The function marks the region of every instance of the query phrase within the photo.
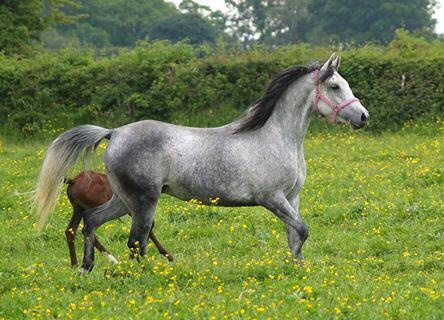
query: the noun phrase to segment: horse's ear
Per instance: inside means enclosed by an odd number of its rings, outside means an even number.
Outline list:
[[[337,57],[336,53],[333,53],[330,57],[324,64],[321,68],[320,70],[322,71],[326,71],[332,64],[333,60]]]
[[[337,70],[338,70],[340,66],[341,60],[341,58],[338,54],[334,60],[333,59],[332,66]]]

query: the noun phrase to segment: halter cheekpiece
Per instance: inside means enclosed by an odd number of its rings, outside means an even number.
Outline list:
[[[321,94],[320,89],[320,85],[318,81],[319,70],[315,70],[314,72],[313,70],[312,76],[315,82],[315,86],[316,90],[314,107],[315,107],[316,112],[317,112],[322,115],[319,111],[318,106],[319,100],[321,100],[327,104],[329,106],[330,106],[333,111],[332,121],[336,124],[337,115],[340,110],[355,102],[359,102],[359,99],[355,98],[352,98],[344,101],[339,104],[335,104],[329,99]]]

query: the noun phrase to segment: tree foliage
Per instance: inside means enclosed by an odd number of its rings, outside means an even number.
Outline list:
[[[225,0],[226,5],[231,9],[231,13],[228,15],[229,27],[234,34],[237,34],[238,39],[248,46],[250,44],[257,41],[258,42],[270,45],[287,44],[297,43],[300,39],[299,32],[300,21],[306,13],[306,0],[269,0],[265,1],[259,0]]]
[[[310,0],[307,4],[307,11],[309,15],[307,18],[305,28],[306,28],[305,39],[314,43],[338,42],[345,43],[354,42],[359,44],[370,41],[377,41],[383,43],[387,43],[394,38],[396,29],[403,28],[408,31],[412,31],[424,29],[433,30],[435,23],[432,17],[433,8],[436,4],[435,0],[356,0],[332,0],[328,1],[318,0]]]
[[[6,54],[18,54],[22,55],[31,52],[33,41],[39,40],[41,32],[49,26],[55,23],[64,23],[73,21],[77,17],[68,15],[61,11],[62,7],[76,6],[75,1],[67,0],[2,0],[0,3],[0,51]]]
[[[107,47],[133,47],[138,40],[153,39],[165,39],[175,42],[188,38],[192,44],[198,44],[206,42],[214,43],[217,36],[223,32],[218,19],[221,15],[216,12],[212,12],[209,7],[203,6],[191,0],[184,0],[177,9],[172,3],[161,0],[94,0],[76,0],[81,8],[77,10],[67,7],[67,12],[71,14],[82,14],[83,18],[72,24],[59,26],[54,30],[46,32],[44,39],[46,47],[54,49],[69,46],[92,46],[100,48]]]
[[[172,16],[178,14],[178,11],[173,4],[160,0],[152,0],[148,1],[140,0],[76,0],[80,7],[78,10],[67,8],[69,13],[82,13],[84,17],[73,24],[57,27],[57,31],[63,36],[67,38],[78,38],[81,44],[92,44],[99,47],[110,45],[120,47],[133,46],[136,41],[147,38],[151,26],[158,21]]]
[[[304,41],[317,44],[354,42],[359,44],[371,41],[386,43],[394,38],[394,31],[400,27],[410,31],[421,30],[433,30],[435,22],[432,17],[432,11],[436,4],[436,0],[331,0],[327,1],[321,0],[224,0],[231,11],[228,15],[230,31],[247,46],[255,42],[271,45],[288,44]]]
[[[216,32],[210,22],[199,15],[195,13],[183,13],[185,14],[180,14],[161,20],[152,27],[149,33],[151,39],[168,39],[174,43],[187,38],[191,44],[200,44],[205,43],[214,44],[216,40]]]

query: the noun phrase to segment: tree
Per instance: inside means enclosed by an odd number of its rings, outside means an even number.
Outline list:
[[[210,22],[199,15],[194,13],[183,13],[161,20],[152,27],[149,33],[150,39],[167,39],[173,42],[177,42],[184,39],[188,39],[190,43],[198,45],[204,43],[214,44],[216,40],[216,31],[213,27]]]
[[[41,32],[51,25],[57,23],[66,23],[74,20],[78,17],[66,15],[60,9],[67,6],[77,6],[72,0],[4,0],[0,2],[0,51],[6,54],[28,54],[31,50],[33,41],[39,40]]]
[[[300,41],[299,28],[300,21],[305,15],[306,0],[225,0],[226,5],[232,10],[228,17],[230,30],[233,33],[247,46],[254,42],[265,43],[263,44],[274,45],[296,43]]]
[[[207,15],[211,13],[211,8],[207,6],[199,4],[196,2],[192,0],[184,0],[179,4],[179,8],[182,13],[188,13],[203,16]]]
[[[230,9],[230,13],[227,18],[230,32],[242,42],[244,46],[248,46],[256,40],[263,37],[265,33],[266,16],[265,9],[266,4],[265,4],[260,0],[225,0],[226,5]]]
[[[76,0],[80,7],[79,11],[71,8],[67,8],[67,13],[71,13],[83,14],[84,18],[80,19],[74,24],[57,27],[57,31],[65,37],[76,37],[84,44],[92,44],[98,47],[110,45],[122,47],[133,46],[137,40],[145,39],[148,35],[149,31],[153,25],[159,21],[170,17],[179,13],[173,4],[162,0],[93,0]]]
[[[231,11],[227,16],[230,32],[234,34],[247,46],[253,43],[260,43],[271,45],[291,44],[303,41],[320,44],[333,43],[348,43],[353,42],[360,44],[369,41],[377,41],[385,44],[392,40],[396,29],[403,28],[409,31],[423,30],[426,34],[432,32],[435,22],[432,17],[433,9],[436,4],[436,0],[313,0],[224,0]]]
[[[264,42],[271,45],[294,44],[299,42],[302,40],[301,31],[301,22],[305,19],[307,14],[306,5],[307,0],[288,0],[284,1],[277,1],[269,10],[269,30],[264,38]]]
[[[174,42],[187,38],[192,44],[215,43],[218,32],[217,27],[220,20],[213,18],[213,13],[209,7],[200,5],[193,0],[184,0],[179,6],[179,11],[172,3],[162,0],[77,0],[81,6],[80,10],[67,9],[69,14],[80,13],[85,17],[72,25],[60,26],[56,30],[67,39],[64,43],[76,43],[73,39],[78,39],[81,44],[91,44],[97,47],[115,46],[120,47],[132,47],[138,40],[151,39],[167,39]],[[63,45],[62,41],[55,42],[47,39],[47,47],[54,47],[58,44]]]
[[[394,31],[399,28],[403,28],[409,31],[412,31],[424,29],[433,30],[435,23],[432,17],[433,8],[436,4],[436,0],[393,0],[389,1],[385,0],[310,0],[307,4],[307,11],[309,16],[305,22],[304,28],[305,33],[304,37],[307,41],[315,43],[321,43],[334,42],[345,43],[354,42],[358,44],[364,43],[370,41],[377,41],[385,44],[394,38]]]
[[[226,44],[232,45],[237,43],[237,41],[233,41],[233,37],[226,33],[227,27],[227,19],[226,15],[219,10],[214,11],[213,12],[209,6],[202,5],[192,0],[183,0],[179,5],[179,9],[182,13],[189,14],[193,14],[200,17],[204,22],[203,24],[201,20],[201,25],[206,24],[211,30],[209,30],[211,34],[208,36],[203,35],[203,39],[199,43],[205,42],[210,43],[215,42],[215,38],[217,38]]]

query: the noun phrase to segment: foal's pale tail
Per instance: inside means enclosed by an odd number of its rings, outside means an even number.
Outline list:
[[[112,130],[92,125],[83,125],[70,130],[63,133],[53,141],[46,154],[38,179],[36,189],[33,196],[33,208],[36,208],[39,215],[38,229],[41,230],[45,224],[50,214],[54,210],[64,179],[65,173],[75,165],[77,160],[81,153],[85,150],[85,157],[84,155],[85,166],[87,166],[93,153],[102,139],[111,137]]]

